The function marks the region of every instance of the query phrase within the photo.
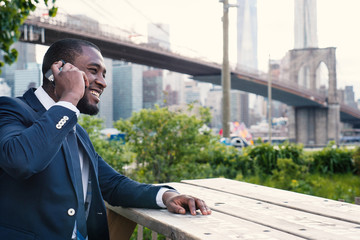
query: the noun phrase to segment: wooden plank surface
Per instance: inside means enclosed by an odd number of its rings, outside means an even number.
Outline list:
[[[360,225],[323,216],[274,204],[256,199],[252,199],[247,197],[243,197],[236,194],[222,192],[212,189],[188,184],[178,183],[168,183],[179,191],[185,193],[196,196],[203,199],[215,212],[219,212],[269,227],[301,237],[309,239],[359,239],[360,233]],[[228,182],[223,186],[227,188],[230,183]],[[271,196],[273,197],[276,195],[276,191]]]
[[[360,205],[352,204],[308,195],[258,185],[222,178],[215,178],[211,179],[187,180],[181,181],[184,183],[216,190],[237,195],[282,206],[316,214],[346,221],[358,224],[360,224]]]
[[[239,239],[274,240],[292,240],[305,239],[293,235],[235,217],[215,211],[212,215],[204,216],[199,213],[196,217],[189,214],[183,215],[170,213],[166,210],[142,209],[114,207],[107,205],[108,208],[117,213],[129,219],[155,231],[162,234],[171,239],[182,240],[196,239],[215,240]]]

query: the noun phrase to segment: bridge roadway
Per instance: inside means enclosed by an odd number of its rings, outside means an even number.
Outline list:
[[[221,65],[217,63],[204,61],[200,59],[192,58],[180,55],[146,43],[135,43],[129,39],[129,35],[124,30],[106,25],[101,25],[96,22],[88,22],[76,16],[64,15],[59,14],[54,18],[50,18],[38,12],[29,17],[25,22],[22,31],[21,41],[29,42],[38,44],[49,45],[61,38],[79,38],[87,40],[96,44],[101,50],[104,57],[150,66],[190,75],[197,81],[212,83],[217,85],[221,85]],[[323,107],[327,107],[326,98],[315,92],[308,89],[303,89],[296,85],[292,85],[282,81],[272,81],[272,98],[291,106],[300,107],[314,106]],[[267,97],[268,91],[268,83],[266,74],[257,72],[250,72],[243,69],[235,69],[231,71],[231,88]],[[340,120],[344,122],[360,124],[360,111],[344,104],[340,104]]]

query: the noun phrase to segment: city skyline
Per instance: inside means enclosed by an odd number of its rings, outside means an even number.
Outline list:
[[[356,86],[354,89],[356,90]]]
[[[145,0],[119,1],[115,4],[109,0],[79,1],[62,0],[57,3],[59,10],[72,14],[84,14],[97,19],[103,23],[111,23],[128,30],[132,30],[145,35],[148,22],[170,24],[170,40],[172,47],[196,54],[205,60],[222,61],[222,25],[221,21],[222,11],[222,5],[217,1],[200,0],[194,1],[186,0],[178,1],[156,0]],[[360,2],[355,0],[348,0],[344,2],[333,0],[317,0],[317,7],[318,39],[320,48],[331,47],[336,47],[338,88],[344,88],[348,85],[354,85],[356,99],[360,98],[360,86],[359,75],[356,71],[358,59],[356,53],[360,51],[360,35],[354,34],[353,25],[360,17],[356,10],[360,8]],[[258,48],[259,70],[267,71],[269,57],[276,60],[284,57],[287,51],[294,48],[294,1],[284,0],[258,0],[258,35],[259,43]],[[230,60],[232,64],[236,65],[236,9],[230,8]],[[236,3],[235,0],[230,3]]]

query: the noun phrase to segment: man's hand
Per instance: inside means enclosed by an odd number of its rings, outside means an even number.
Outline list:
[[[66,63],[63,67],[61,61],[60,61],[53,64],[51,68],[55,79],[55,95],[57,96],[58,100],[71,102],[75,107],[79,100],[83,97],[85,89],[89,84],[86,74],[70,63]],[[59,70],[60,67],[62,67],[62,71]]]
[[[187,195],[179,194],[175,192],[169,191],[168,191],[164,193],[163,197],[163,201],[169,212],[177,213],[181,214],[185,214],[188,209],[192,215],[196,215],[196,210],[199,209],[203,215],[208,215],[212,214],[210,209],[203,200]]]

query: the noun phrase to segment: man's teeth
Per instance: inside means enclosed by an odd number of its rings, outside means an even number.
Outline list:
[[[97,92],[95,91],[90,91],[91,94],[94,95],[99,98],[100,96],[101,95]]]

